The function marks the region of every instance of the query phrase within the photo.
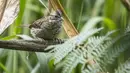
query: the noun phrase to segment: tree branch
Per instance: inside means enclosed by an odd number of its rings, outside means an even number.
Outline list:
[[[50,45],[51,45],[61,44],[65,41],[60,39],[55,39],[53,40],[11,40],[3,41],[5,40],[0,40],[0,48],[6,49],[17,50],[27,51],[38,52],[47,52],[47,50],[45,51],[44,49]]]

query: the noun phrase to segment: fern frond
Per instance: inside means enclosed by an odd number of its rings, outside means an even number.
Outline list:
[[[120,65],[115,71],[115,73],[130,73],[130,59],[128,59],[125,63],[121,64]]]
[[[75,40],[77,44],[80,44],[87,40],[89,37],[102,30],[104,28],[94,28],[92,29],[87,30],[89,31],[85,31],[81,32],[78,36],[77,35]]]
[[[89,55],[90,51],[89,51],[87,47],[87,49],[83,46],[79,47],[81,46],[79,46],[74,50],[68,55],[67,54],[67,58],[65,58],[66,62],[64,66],[63,71],[65,73],[69,72],[69,73],[73,70],[72,69],[76,67],[77,65],[78,64],[82,62],[82,64],[86,64],[90,59],[93,59],[92,56]],[[91,38],[93,37],[90,38],[92,39],[88,38],[90,40],[91,40],[88,44],[87,42],[87,46],[90,42],[96,42],[92,45],[100,45],[98,44],[103,43],[104,40],[108,40],[109,38],[107,37],[115,31],[110,31],[112,32],[109,32],[106,36],[96,37]],[[99,70],[95,68],[95,71],[96,69],[99,73]],[[94,65],[97,66],[99,69],[99,66],[98,65]],[[91,67],[89,67],[90,69],[91,71]],[[91,73],[93,70],[92,68],[92,70]],[[84,67],[83,68],[84,70]]]
[[[94,53],[96,57],[97,56],[101,53],[102,53],[102,51],[106,49],[106,48],[110,46],[110,37],[109,36],[116,31],[110,31],[112,32],[108,32],[105,36],[102,36],[92,37],[88,39],[87,46],[86,46],[88,50],[89,51],[87,52],[92,54],[92,52],[94,56]],[[98,54],[96,54],[97,51]],[[107,41],[106,43],[104,42]],[[105,44],[104,45],[104,43],[105,43]],[[112,43],[111,42],[111,44],[112,44]]]
[[[58,63],[59,62],[67,55],[69,54],[67,53],[69,53],[73,50],[74,50],[77,45],[81,44],[89,37],[94,34],[103,29],[104,28],[95,29],[97,28],[93,29],[92,29],[88,31],[84,32],[73,38],[60,45],[58,45],[54,48],[53,52],[54,50],[54,60],[55,58],[54,64]]]
[[[70,73],[74,67],[75,68],[77,65],[77,64],[81,63],[85,65],[88,61],[91,61],[89,60],[94,58],[91,56],[90,55],[90,49],[92,49],[92,48],[88,49],[90,48],[85,48],[86,46],[78,46],[74,49],[73,50],[70,54],[69,52],[69,56],[68,54],[66,59],[65,57],[65,61],[66,61],[63,69],[63,73],[68,73],[66,72]],[[96,37],[91,38],[93,37],[90,38],[92,39],[88,38],[90,40],[87,42],[87,47],[89,43],[90,46],[89,42],[90,43],[91,42],[95,43],[92,45],[96,45],[98,48],[98,44],[99,46],[102,42],[103,44],[103,41],[111,39],[107,37],[109,36],[109,35],[115,32],[116,31],[112,31],[108,33],[107,32],[106,36]],[[98,71],[96,72],[99,72],[99,65],[95,65],[94,69]],[[89,67],[90,69],[89,71],[91,72],[94,70],[90,71],[91,70],[91,66]],[[97,47],[94,48],[95,50],[96,48]],[[83,68],[84,70],[84,67]],[[100,69],[101,71],[101,68]]]
[[[124,36],[120,36],[114,39],[110,39],[106,40],[108,38],[109,38],[109,34],[110,36],[113,32],[114,31],[110,32],[107,34],[106,35],[106,36],[99,37],[99,39],[97,38],[91,38],[89,39],[86,47],[87,47],[87,51],[88,59],[91,58],[92,60],[92,57],[94,61],[95,60],[97,64],[99,64],[97,68],[97,69],[101,71],[105,68],[103,67],[106,66],[108,64],[110,59],[109,58],[112,56],[110,55],[114,56],[116,55],[112,55],[117,53],[116,52],[118,52],[119,55],[121,51],[122,53],[124,50],[123,48],[123,50],[119,48],[126,47],[127,46],[128,48],[128,45],[125,44],[125,46],[121,45],[119,46],[118,44],[118,47],[113,47],[119,51],[117,51],[115,52],[114,50],[114,54],[113,52],[113,50],[111,54],[108,54],[111,56],[107,57],[108,59],[104,61],[102,62],[106,64],[106,65],[102,64],[99,63],[103,60],[101,59],[104,58],[104,54],[106,54],[106,50],[107,51],[114,46],[112,45],[115,44],[121,37],[125,37]],[[89,70],[88,70],[88,71],[92,72]],[[105,39],[106,41],[105,43]]]
[[[113,41],[110,41],[110,37],[109,36],[116,31],[110,31],[112,32],[108,32],[105,36],[98,37],[100,36],[96,37],[92,37],[88,39],[87,46],[86,45],[88,52],[86,53],[91,54],[88,56],[92,55],[91,56],[95,57],[94,60],[97,56],[97,58],[101,57],[102,53],[109,47],[112,45],[113,45]],[[106,43],[106,41],[107,41],[107,42]]]
[[[62,73],[71,73],[74,68],[80,63],[82,63],[82,64],[86,62],[86,58],[85,60],[82,54],[81,55],[82,51],[79,49],[77,50],[75,50],[68,55],[67,56],[65,59],[65,62]]]
[[[113,39],[110,38],[111,34],[112,34],[117,31],[114,31],[116,30],[107,33],[105,36],[96,36],[90,37],[99,31],[103,29],[101,28],[97,29],[93,28],[95,29],[91,29],[88,31],[84,31],[82,32],[78,35],[73,38],[70,39],[64,43],[60,45],[58,45],[53,49],[54,53],[53,58],[55,59],[54,64],[61,62],[63,63],[63,68],[62,73],[71,73],[72,71],[79,63],[83,65],[82,68],[82,73],[91,73],[106,72],[108,71],[106,66],[113,63],[115,60],[120,54],[120,53],[125,51],[130,45],[129,41],[130,41],[129,33],[127,32],[124,34]],[[95,64],[91,66],[87,63],[92,60],[97,64]],[[86,42],[87,40],[87,44]],[[84,45],[81,45],[82,44]],[[65,60],[62,60],[63,59]]]
[[[55,58],[54,64],[58,63],[59,62],[70,52],[74,49],[75,49],[75,45],[72,41],[69,41],[65,42],[65,43],[61,45],[57,45],[55,48],[54,53],[54,60]]]
[[[125,50],[129,48],[126,48],[130,46],[130,43],[126,43],[124,44],[120,44],[112,48],[110,48],[112,49],[108,51],[102,60],[103,61],[101,61],[103,66],[108,66],[106,65],[111,64],[115,61],[115,57],[116,59],[120,54],[120,53],[125,51]]]
[[[96,63],[92,65],[87,65],[87,68],[83,69],[82,68],[82,73],[98,73],[102,72],[100,73],[104,72],[101,70],[101,68],[98,63]]]

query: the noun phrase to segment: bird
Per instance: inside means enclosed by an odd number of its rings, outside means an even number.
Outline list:
[[[50,40],[56,38],[56,36],[60,33],[62,25],[63,18],[62,17],[62,12],[59,10],[57,10],[52,13],[50,13],[50,15],[43,17],[35,21],[29,26],[31,33],[34,38],[38,38],[46,40]]]

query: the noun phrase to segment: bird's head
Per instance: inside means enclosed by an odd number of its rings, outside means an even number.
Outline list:
[[[51,13],[49,18],[52,20],[63,20],[62,15],[62,13],[59,9]]]

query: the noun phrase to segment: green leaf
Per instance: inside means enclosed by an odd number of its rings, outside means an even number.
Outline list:
[[[36,53],[39,63],[40,61],[40,69],[42,73],[50,73],[50,71],[48,63],[51,56],[51,54],[49,53],[37,53],[39,52]]]

